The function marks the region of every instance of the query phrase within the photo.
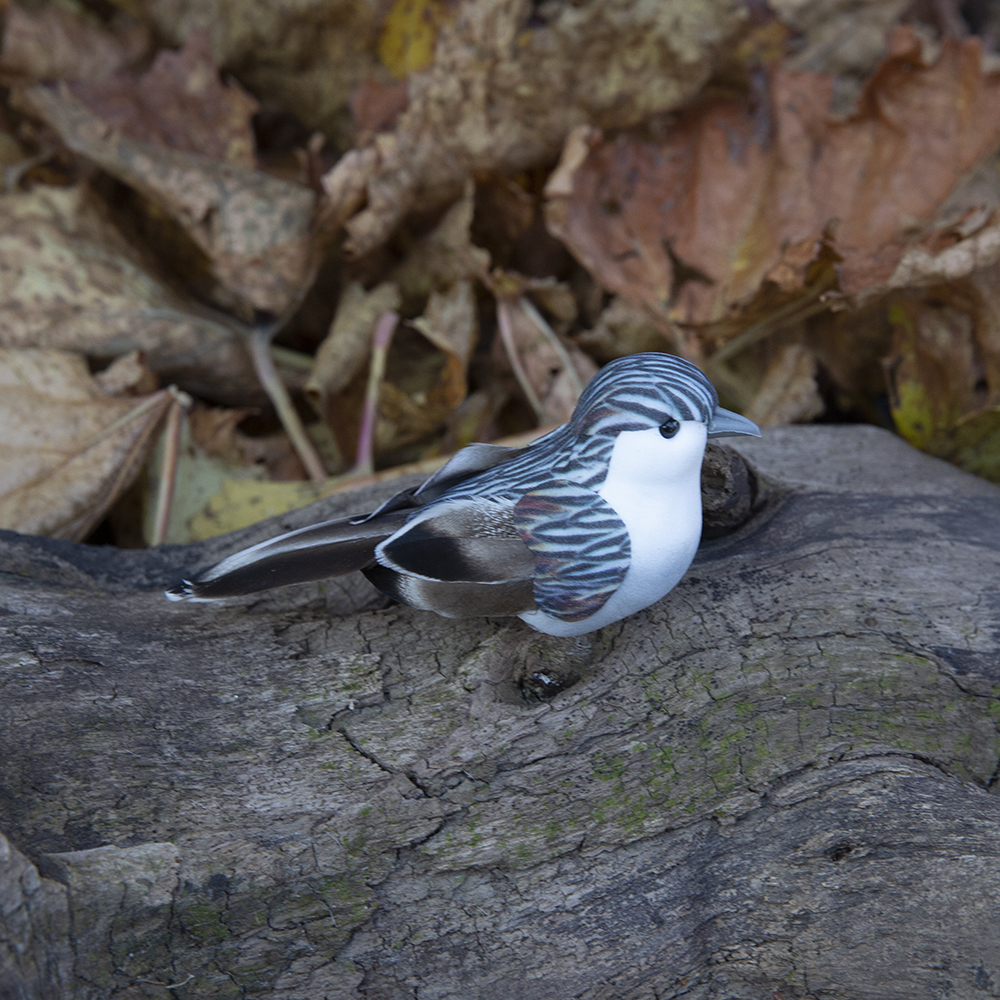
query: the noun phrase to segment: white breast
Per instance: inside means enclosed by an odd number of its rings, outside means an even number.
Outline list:
[[[658,601],[677,584],[688,568],[698,548],[702,526],[700,472],[707,436],[706,426],[699,421],[684,421],[676,437],[664,440],[657,429],[621,433],[616,441],[605,481],[597,492],[614,508],[628,529],[631,549],[631,565],[620,587],[597,613],[579,622],[563,622],[539,611],[523,613],[520,618],[536,629],[556,636],[582,635],[632,614]]]

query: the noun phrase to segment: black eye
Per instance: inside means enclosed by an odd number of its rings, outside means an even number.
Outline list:
[[[676,435],[680,428],[680,422],[676,419],[672,417],[668,417],[659,427],[660,434],[665,438],[671,438]]]

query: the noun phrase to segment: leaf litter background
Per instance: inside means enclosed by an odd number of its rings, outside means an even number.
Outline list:
[[[882,0],[264,0],[218,5],[182,0],[7,0],[0,49],[0,528],[131,547],[208,538],[377,477],[433,468],[471,440],[523,441],[568,417],[586,380],[607,360],[646,349],[681,354],[705,368],[727,404],[760,422],[865,421],[895,429],[917,447],[1000,483],[1000,2]]]

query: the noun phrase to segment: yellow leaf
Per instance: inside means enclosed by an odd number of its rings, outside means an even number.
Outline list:
[[[1000,406],[996,406],[996,387],[984,398],[977,385],[974,330],[970,316],[951,306],[898,302],[889,311],[895,330],[893,356],[884,362],[893,417],[900,434],[915,447],[975,474],[1000,484]]]
[[[441,26],[451,20],[450,4],[441,0],[395,0],[384,24],[378,44],[378,55],[385,66],[398,78],[425,69],[433,63],[435,46]]]
[[[247,480],[230,479],[224,481],[220,490],[208,500],[204,507],[188,520],[189,538],[194,542],[240,529],[265,519],[283,514],[321,498],[333,492],[330,483],[292,482],[262,482]]]

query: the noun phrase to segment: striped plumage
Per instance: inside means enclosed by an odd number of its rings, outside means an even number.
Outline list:
[[[174,599],[214,599],[361,569],[381,590],[403,602],[448,616],[516,614],[537,630],[560,635],[579,635],[635,612],[665,595],[684,574],[696,550],[701,528],[700,467],[707,436],[760,433],[750,421],[721,409],[713,386],[695,366],[670,355],[642,353],[607,364],[588,384],[569,422],[521,450],[473,444],[418,488],[397,495],[367,517],[327,522],[287,534],[231,556],[198,578],[167,593]]]

